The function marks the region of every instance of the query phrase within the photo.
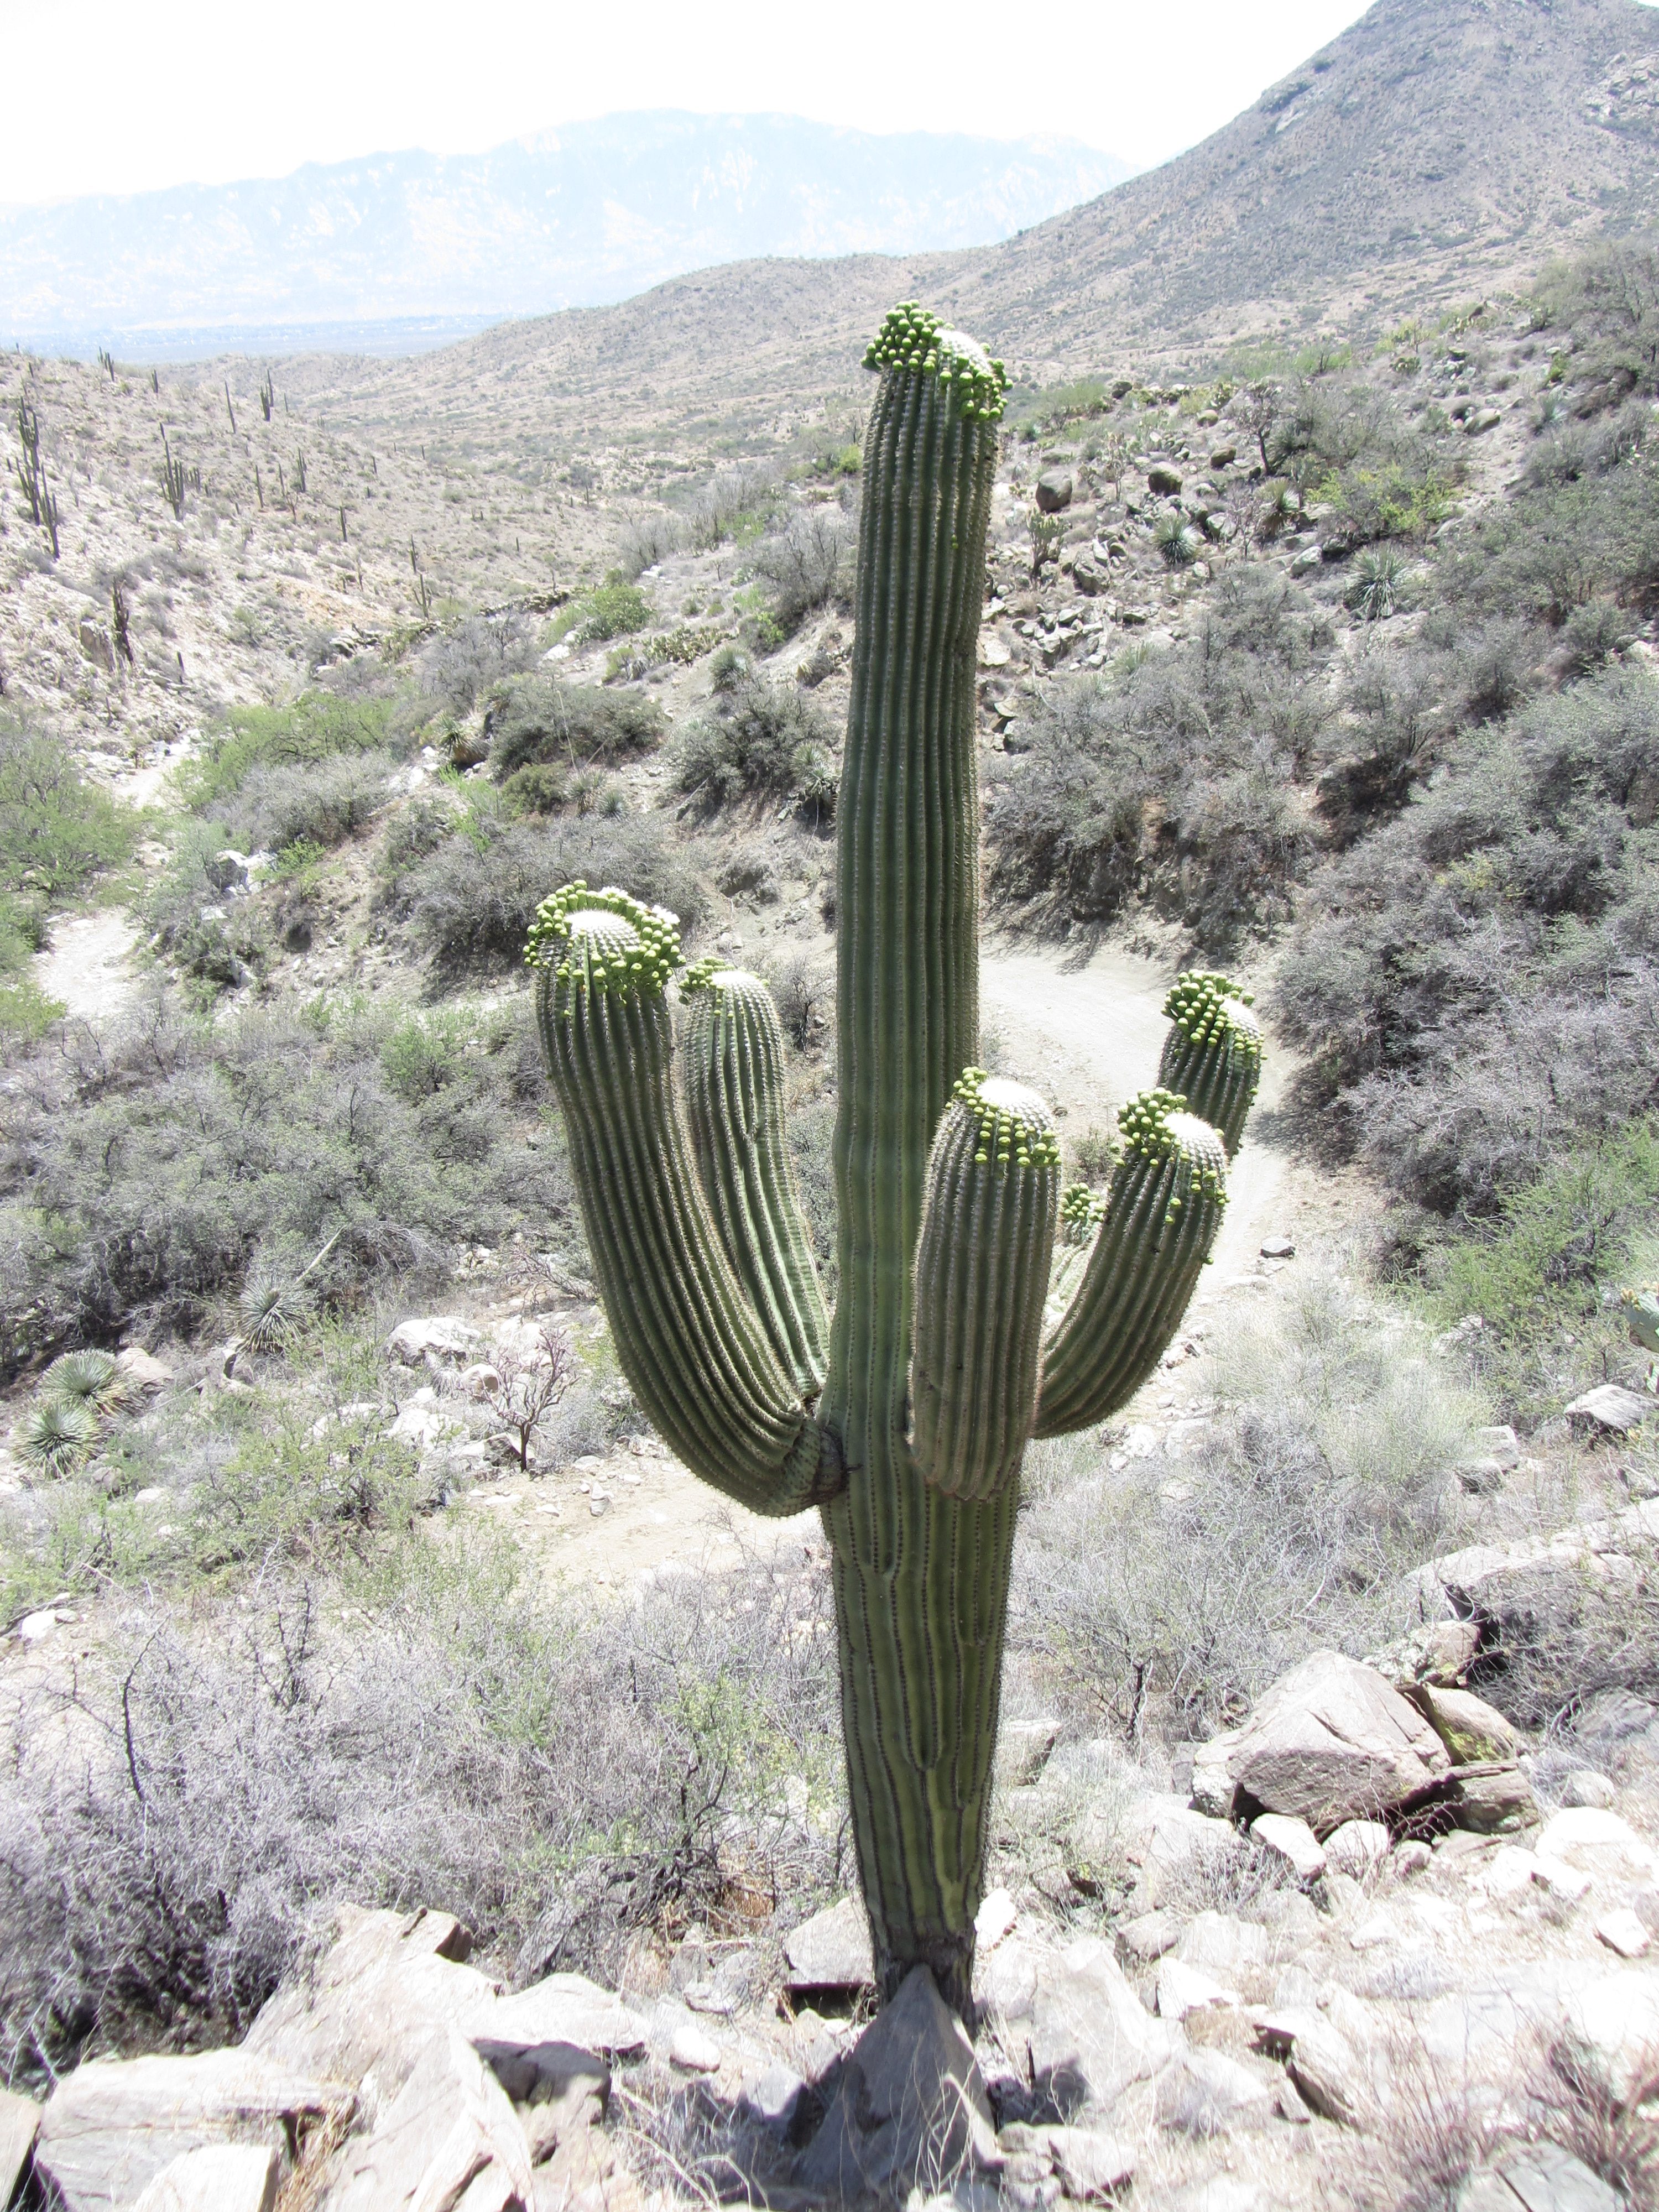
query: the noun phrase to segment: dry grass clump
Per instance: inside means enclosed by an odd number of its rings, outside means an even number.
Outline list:
[[[413,1537],[353,1581],[346,1609],[298,1582],[197,1617],[135,1607],[111,1658],[66,1693],[39,1694],[15,1723],[0,1831],[0,2068],[26,2077],[93,2049],[223,2041],[240,2034],[332,1901],[445,1906],[468,1919],[501,1971],[526,1978],[562,1966],[613,1979],[643,1936],[673,1936],[689,1920],[809,1911],[842,1880],[836,1717],[824,1578],[815,1568],[755,1564],[722,1577],[665,1580],[629,1609],[600,1616],[530,1585],[507,1545],[441,1546]]]
[[[1017,1562],[1017,1640],[1130,1736],[1197,1735],[1233,1712],[1313,1647],[1373,1650],[1402,1626],[1409,1606],[1401,1574],[1445,1547],[1455,1509],[1449,1471],[1465,1454],[1480,1407],[1442,1370],[1416,1326],[1326,1273],[1309,1272],[1267,1314],[1242,1323],[1211,1364],[1223,1404],[1197,1449],[1175,1461],[1158,1454],[1112,1469],[1109,1445],[1093,1435],[1036,1447],[1030,1461],[1032,1502]]]

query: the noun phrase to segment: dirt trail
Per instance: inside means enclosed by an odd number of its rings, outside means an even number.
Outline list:
[[[107,909],[78,916],[58,916],[52,919],[50,949],[33,957],[34,978],[40,989],[76,1018],[92,1018],[114,1012],[131,997],[134,979],[129,963],[139,931],[127,915]]]
[[[983,948],[981,994],[985,1025],[998,1036],[1001,1065],[1065,1109],[1069,1130],[1108,1125],[1126,1097],[1153,1083],[1166,1027],[1160,1008],[1171,978],[1164,968],[1129,954],[1102,951],[1083,965],[1067,969],[1054,950],[991,944]],[[644,1572],[735,1563],[741,1547],[765,1553],[779,1541],[808,1545],[819,1536],[815,1514],[769,1522],[726,1503],[672,1461],[618,1456],[581,1471],[608,1498],[602,1514],[594,1517],[571,1474],[484,1487],[468,1510],[507,1521],[555,1572],[620,1592]],[[1297,1165],[1279,1149],[1248,1136],[1233,1168],[1228,1210],[1214,1259],[1194,1304],[1194,1320],[1218,1304],[1269,1294],[1273,1279],[1258,1261],[1259,1248],[1269,1235],[1297,1235],[1312,1207],[1312,1190]],[[1260,1103],[1275,1103],[1287,1074],[1282,1054],[1269,1050]]]

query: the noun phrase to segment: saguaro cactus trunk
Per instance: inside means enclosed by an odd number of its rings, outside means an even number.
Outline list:
[[[969,2010],[1020,1464],[1028,1439],[1103,1420],[1146,1380],[1178,1324],[1221,1217],[1226,1168],[1255,1085],[1256,1032],[1224,978],[1184,977],[1171,994],[1171,1053],[1184,1087],[1146,1092],[1123,1110],[1121,1152],[1107,1196],[1059,1189],[1060,1156],[1048,1110],[1036,1094],[977,1069],[978,836],[974,688],[986,536],[1006,377],[978,345],[909,305],[893,310],[866,360],[882,376],[866,441],[853,690],[838,804],[839,1091],[835,1147],[841,1290],[829,1330],[785,1145],[784,1058],[775,1012],[757,980],[706,961],[687,973],[685,1131],[672,1079],[666,986],[680,959],[675,919],[614,890],[569,885],[544,903],[530,942],[548,1064],[569,1124],[574,1176],[620,1360],[643,1407],[689,1468],[754,1510],[781,1515],[818,1504],[832,1547],[846,1755],[858,1858],[884,1995],[924,1962],[952,2005]],[[1226,1125],[1225,1136],[1184,1110],[1189,1089]]]

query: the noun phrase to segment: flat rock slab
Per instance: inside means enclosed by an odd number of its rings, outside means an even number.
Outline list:
[[[528,2212],[536,2199],[530,2154],[521,2124],[499,2083],[465,2037],[453,2030],[427,2041],[414,2069],[370,2134],[350,2142],[328,2198],[329,2212]]]
[[[1608,2184],[1574,2155],[1551,2142],[1529,2145],[1472,2176],[1457,2198],[1458,2212],[1622,2212],[1623,2201]]]
[[[850,1991],[874,1986],[873,1959],[867,1917],[860,1900],[848,1897],[801,1923],[784,1939],[787,1966],[786,1986],[793,1992],[816,1990]]]
[[[1567,1418],[1573,1423],[1618,1435],[1627,1434],[1656,1411],[1654,1400],[1611,1382],[1596,1387],[1571,1402],[1565,1409]]]
[[[217,2145],[187,2152],[170,2161],[146,2187],[132,2212],[273,2212],[282,2164],[275,2150],[245,2145]]]
[[[1097,2201],[1110,2197],[1133,2179],[1136,2166],[1136,2154],[1125,2142],[1093,2130],[1058,2127],[1048,2130],[1048,2145],[1054,2171],[1066,2196],[1079,2202]]]
[[[465,2031],[475,2042],[529,2047],[559,2042],[611,2058],[632,2057],[646,2049],[649,2023],[617,1996],[578,1973],[556,1973],[513,1995],[494,1998],[465,2017]]]
[[[112,2212],[131,2205],[164,2168],[184,2154],[209,2147],[239,2143],[283,2156],[297,2131],[349,2110],[353,2099],[337,2085],[303,2077],[276,2060],[241,2048],[192,2056],[90,2062],[62,2079],[43,2111],[34,2157],[36,2172],[58,2192],[68,2212]]]
[[[998,2163],[994,2125],[971,2043],[959,2020],[943,2002],[928,1969],[918,1966],[849,2053],[836,2095],[821,2126],[799,2161],[796,2178],[805,2189],[854,2198],[867,2192],[904,2198],[913,2184],[959,2171],[989,2170]]]

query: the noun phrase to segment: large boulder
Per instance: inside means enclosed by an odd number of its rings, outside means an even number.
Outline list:
[[[1063,468],[1054,468],[1043,471],[1036,479],[1034,489],[1036,505],[1045,514],[1060,513],[1070,506],[1073,495],[1073,480],[1070,471]]]
[[[994,2121],[970,2040],[960,2022],[945,2005],[927,1966],[917,1966],[848,2055],[827,2115],[799,2163],[798,2179],[810,2191],[853,2199],[866,2193],[903,2199],[913,2185],[964,2171],[992,2172],[999,2163]]]
[[[1419,1711],[1374,1670],[1334,1651],[1317,1651],[1268,1689],[1243,1726],[1204,1747],[1194,1764],[1195,1798],[1201,1777],[1211,1811],[1225,1800],[1225,1812],[1281,1813],[1304,1820],[1322,1838],[1352,1820],[1374,1818],[1446,1778],[1452,1762],[1437,1734]]]
[[[345,1905],[338,1913],[339,1938],[307,1973],[291,1981],[267,2001],[241,2050],[318,2080],[360,2093],[368,2119],[399,2094],[428,2039],[490,2013],[499,1996],[499,1984],[464,1963],[471,1940],[452,1915],[421,1911],[403,1914]]]
[[[42,2112],[34,2153],[34,2172],[67,2212],[123,2212],[173,2160],[210,2146],[240,2145],[269,2152],[283,2162],[298,2137],[319,2124],[338,2122],[351,2112],[350,2091],[296,2073],[274,2058],[241,2047],[185,2057],[153,2056],[129,2061],[91,2061],[61,2079]]]
[[[40,2124],[41,2107],[31,2099],[0,2087],[0,2205],[9,2205],[33,2149]]]

